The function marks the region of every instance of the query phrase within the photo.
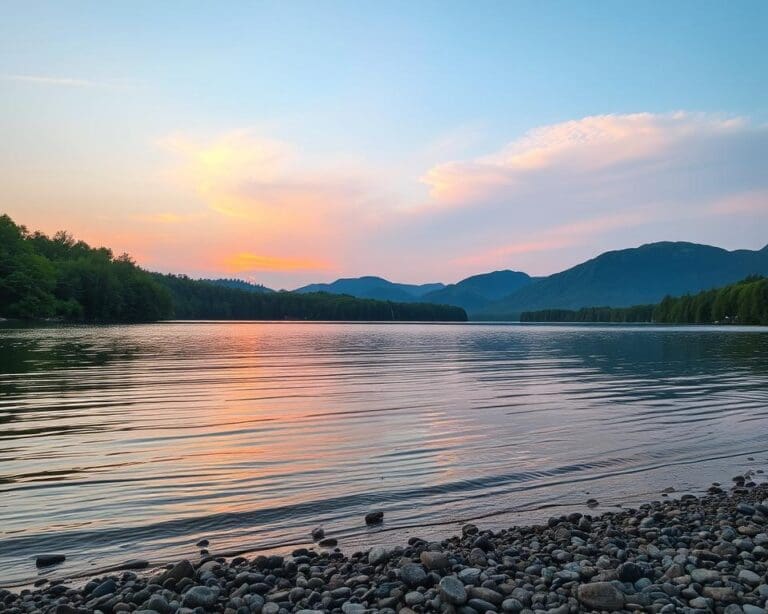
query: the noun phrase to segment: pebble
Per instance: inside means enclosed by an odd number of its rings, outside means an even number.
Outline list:
[[[463,605],[467,600],[467,593],[463,583],[456,576],[446,576],[439,582],[439,589],[441,597],[448,603],[454,605]]]
[[[420,559],[423,565],[430,570],[440,570],[448,568],[450,564],[448,557],[444,552],[424,551],[421,554]]]
[[[720,573],[715,570],[707,569],[695,569],[690,572],[691,579],[695,582],[702,584],[716,582],[720,580]]]
[[[371,548],[368,554],[368,560],[369,564],[373,565],[377,565],[387,560],[389,552],[385,547],[378,546]]]
[[[62,554],[45,554],[41,555],[38,555],[35,562],[37,567],[45,567],[54,565],[59,564],[65,561],[66,556]]]
[[[215,604],[218,597],[218,591],[209,587],[203,586],[193,586],[184,594],[182,604],[186,607],[193,608],[201,607],[205,609],[211,609]]]
[[[750,586],[757,586],[762,582],[763,578],[756,573],[750,570],[742,569],[738,575],[738,579],[741,583],[746,584]]]
[[[379,524],[383,522],[384,513],[381,511],[373,511],[365,514],[365,521],[366,525],[374,525]]]
[[[404,600],[406,605],[410,607],[417,606],[423,604],[426,598],[423,594],[417,591],[409,591],[405,596]]]
[[[472,568],[465,568],[458,572],[458,577],[464,584],[473,585],[477,584],[482,573],[482,569]]]
[[[93,578],[84,586],[52,580],[18,594],[0,588],[1,614],[81,614],[97,610],[106,614],[320,614],[363,614],[370,611],[385,614],[573,614],[592,611],[651,612],[658,614],[765,614],[768,601],[768,484],[753,484],[749,475],[729,491],[720,487],[701,497],[686,495],[654,501],[634,509],[617,509],[592,516],[576,512],[550,518],[547,524],[490,531],[465,523],[459,534],[431,542],[412,536],[406,545],[375,546],[366,551],[352,553],[299,547],[288,556],[240,556],[230,560],[207,556],[197,561],[186,560],[144,576],[128,571]]]
[[[117,589],[117,583],[113,579],[109,579],[104,582],[98,585],[90,594],[90,598],[96,598],[115,593]]]
[[[416,587],[425,583],[427,575],[423,567],[420,565],[412,563],[407,563],[400,568],[400,577],[405,584],[410,587]]]
[[[623,593],[616,588],[611,582],[595,582],[579,585],[577,593],[580,602],[590,608],[612,611],[623,609],[625,601]]]

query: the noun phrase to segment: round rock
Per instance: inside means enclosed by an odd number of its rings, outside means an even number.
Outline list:
[[[447,576],[442,578],[439,584],[440,595],[444,601],[453,605],[463,605],[467,599],[467,594],[463,583],[456,576]]]
[[[414,563],[407,563],[400,568],[400,578],[408,587],[416,587],[425,583],[427,575],[422,566]]]
[[[624,595],[611,582],[596,582],[579,585],[577,592],[578,600],[588,607],[592,609],[613,611],[622,609],[624,605]]]

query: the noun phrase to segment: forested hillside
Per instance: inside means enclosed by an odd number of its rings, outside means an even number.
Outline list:
[[[686,295],[679,297],[666,297],[658,305],[643,305],[625,308],[591,307],[575,310],[553,309],[523,312],[520,319],[524,322],[641,322],[705,324],[712,323],[757,324],[768,325],[768,279],[758,276],[752,276],[740,282],[717,289],[708,290],[692,295]]]
[[[653,315],[656,305],[641,305],[630,307],[619,308],[605,307],[586,307],[578,310],[556,309],[549,309],[523,312],[520,317],[520,322],[560,322],[587,323],[591,322],[640,323],[653,321]]]
[[[64,232],[56,233],[52,238],[14,223],[9,216],[0,217],[0,317],[31,320],[52,318],[70,321],[99,322],[139,322],[166,319],[258,319],[463,321],[468,318],[462,308],[420,303],[398,303],[322,293],[304,294],[278,292],[236,280],[194,280],[186,277],[151,273],[140,268],[126,254],[116,257],[108,248],[94,248]]]
[[[520,312],[555,308],[573,310],[598,305],[621,307],[658,303],[666,296],[677,296],[732,284],[753,274],[768,275],[768,245],[760,250],[739,250],[729,251],[715,247],[684,242],[659,242],[628,249],[607,252],[567,270],[530,283],[503,299],[472,313],[473,319],[516,319]]]
[[[173,312],[170,293],[149,274],[135,265],[127,255],[116,257],[108,248],[93,248],[61,231],[51,238],[39,232],[29,232],[25,227],[15,224],[8,215],[1,215],[0,220],[0,317],[27,319],[35,319],[56,317],[72,320],[99,321],[151,321],[169,317]]]
[[[175,319],[269,319],[400,321],[466,321],[467,316],[464,310],[457,307],[424,303],[402,303],[369,299],[361,299],[346,295],[323,293],[269,292],[263,293],[223,287],[181,276],[155,274],[155,279],[171,292]]]
[[[687,295],[675,298],[667,297],[654,309],[654,320],[658,322],[671,323],[711,323],[768,324],[768,279],[758,276],[752,276],[741,282],[720,288],[701,292],[695,295]]]

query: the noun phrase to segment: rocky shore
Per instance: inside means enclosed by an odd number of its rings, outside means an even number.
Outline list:
[[[550,518],[547,524],[489,531],[467,523],[458,535],[433,543],[412,537],[407,544],[345,555],[337,549],[297,549],[289,556],[238,557],[230,560],[205,556],[194,562],[186,560],[148,574],[125,571],[93,579],[80,589],[62,582],[18,593],[0,589],[0,612],[74,614],[85,612],[159,614],[202,614],[213,611],[228,614],[313,614],[323,612],[354,614],[376,611],[386,614],[441,612],[448,614],[483,614],[487,612],[563,614],[596,611],[756,614],[768,612],[768,484],[757,485],[748,477],[737,477],[728,489],[713,484],[706,496],[667,497],[637,508],[591,515],[576,513]]]

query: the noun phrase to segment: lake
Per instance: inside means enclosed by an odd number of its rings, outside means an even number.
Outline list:
[[[195,542],[207,537],[211,553],[290,549],[308,543],[310,530],[321,525],[346,553],[374,544],[404,543],[410,535],[437,537],[456,532],[463,521],[472,520],[482,527],[499,528],[582,508],[590,497],[600,501],[597,511],[659,498],[664,488],[701,493],[713,481],[768,467],[768,328],[483,324],[245,323],[228,322],[109,326],[0,327],[0,586],[22,585],[42,574],[52,577],[76,575],[142,557],[156,563],[200,555]],[[40,573],[35,569],[34,555],[53,552],[67,554],[64,565]],[[385,524],[367,529],[362,518],[369,510],[384,510]]]

